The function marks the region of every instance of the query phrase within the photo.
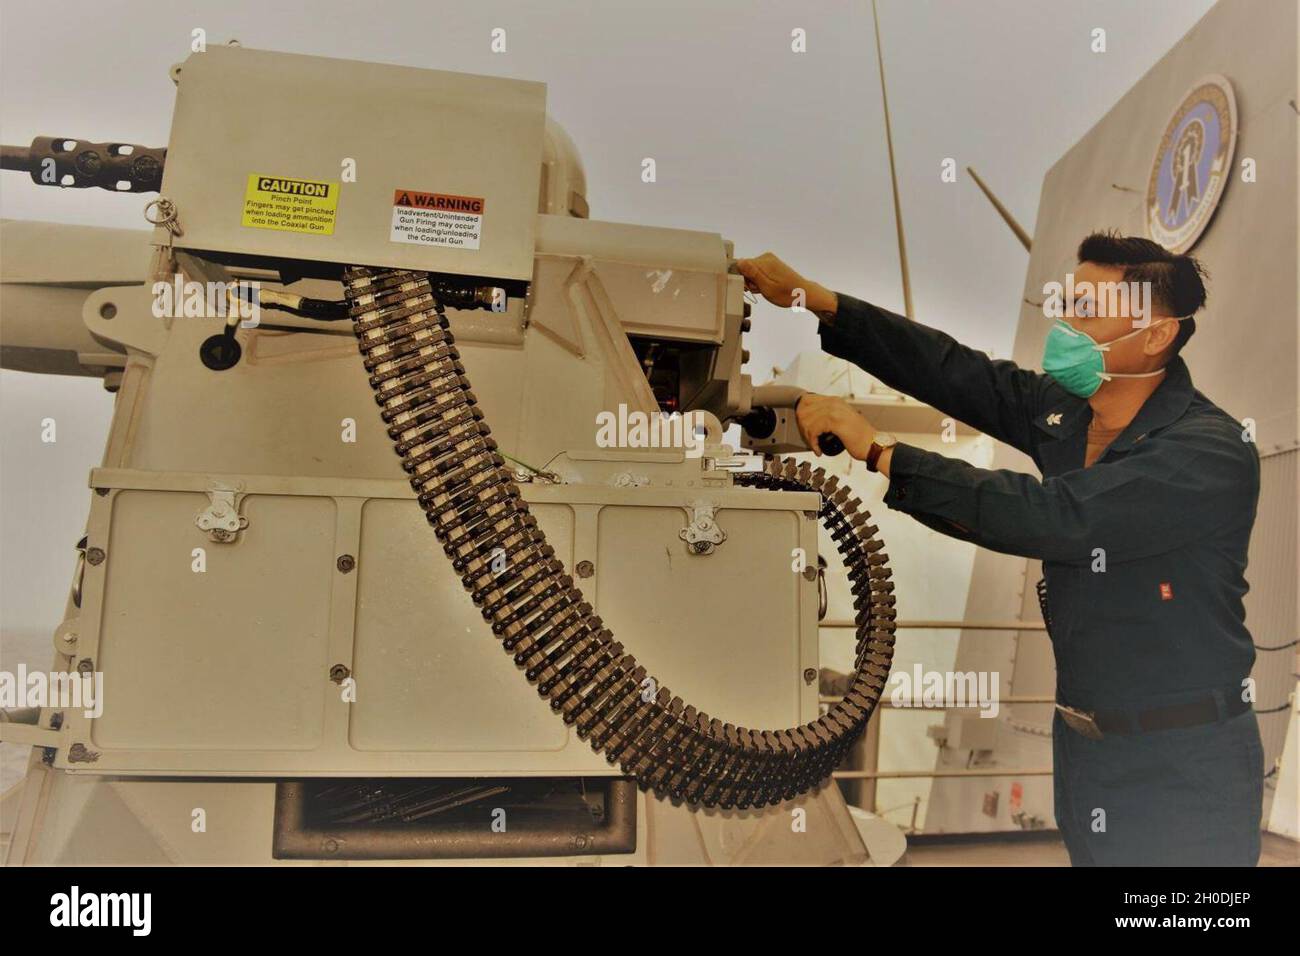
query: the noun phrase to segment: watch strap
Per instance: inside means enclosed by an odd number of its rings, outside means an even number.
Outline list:
[[[865,461],[868,470],[876,473],[878,460],[887,446],[882,446],[873,440],[867,454]]]

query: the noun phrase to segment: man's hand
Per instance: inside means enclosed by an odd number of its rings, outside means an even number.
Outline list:
[[[817,440],[820,435],[829,432],[837,436],[843,443],[847,452],[855,459],[865,460],[877,431],[866,419],[845,402],[838,398],[806,393],[799,401],[796,416],[797,425],[805,442],[812,451],[820,456],[822,452]]]
[[[787,309],[799,299],[801,306],[811,312],[833,314],[837,308],[837,298],[835,293],[817,283],[808,281],[770,251],[755,258],[739,259],[736,264],[737,270],[745,279],[745,286],[747,290],[761,294],[768,302]]]

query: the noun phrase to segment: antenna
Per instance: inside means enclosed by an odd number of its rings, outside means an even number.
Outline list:
[[[1031,251],[1032,239],[1020,225],[1005,206],[999,200],[972,167],[967,166],[966,170],[1027,251]]]
[[[914,319],[907,254],[892,139],[892,130],[887,97],[885,75],[876,0],[872,0],[872,11],[879,68],[887,145],[897,233],[905,315],[910,319]]]

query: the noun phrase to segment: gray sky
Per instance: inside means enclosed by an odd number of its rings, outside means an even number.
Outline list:
[[[36,134],[165,145],[175,92],[166,70],[188,54],[191,30],[201,26],[214,44],[236,37],[245,46],[541,80],[548,83],[548,112],[568,130],[585,160],[592,218],[721,232],[745,255],[771,248],[814,279],[900,310],[901,296],[870,5],[866,2],[561,0],[544,4],[517,0],[272,3],[231,0],[203,3],[65,2],[57,6],[0,0],[0,141],[25,145]],[[997,355],[1009,355],[1028,256],[962,171],[954,184],[939,181],[942,160],[975,167],[1031,233],[1043,174],[1212,4],[1204,0],[880,0],[880,18],[917,318]],[[101,454],[112,402],[97,382],[3,372],[0,380],[0,626],[52,628],[59,621],[87,505],[86,475]],[[0,177],[0,212],[6,217],[139,228],[145,197],[40,188],[11,173]],[[755,381],[816,342],[812,321],[759,307],[749,345]],[[58,444],[39,442],[44,417],[58,420]],[[658,182],[640,182],[642,158],[656,158]],[[490,52],[490,30],[507,30],[507,53]],[[1107,30],[1107,53],[1090,51],[1092,29]],[[790,52],[793,29],[806,30],[807,53]]]

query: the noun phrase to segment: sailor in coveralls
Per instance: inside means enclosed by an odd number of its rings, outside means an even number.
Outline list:
[[[1244,622],[1247,552],[1259,492],[1259,460],[1252,434],[1198,391],[1179,352],[1195,329],[1192,317],[1206,298],[1200,264],[1145,239],[1096,233],[1082,242],[1072,283],[1077,298],[1066,302],[1048,334],[1043,374],[990,358],[933,329],[804,279],[771,253],[736,263],[749,288],[782,307],[798,299],[819,316],[821,345],[893,387],[1031,456],[1043,478],[1008,470],[989,470],[896,441],[837,398],[809,395],[799,402],[799,429],[815,452],[820,434],[838,435],[851,455],[890,478],[885,503],[936,530],[992,550],[1042,560],[1044,581],[1039,590],[1056,660],[1057,706],[1053,723],[1055,816],[1074,865],[1254,865],[1259,857],[1264,759],[1248,681],[1256,650]],[[1150,302],[1097,294],[1133,282]]]

